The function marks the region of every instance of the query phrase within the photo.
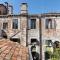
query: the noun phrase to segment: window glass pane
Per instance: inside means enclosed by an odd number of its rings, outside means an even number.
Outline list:
[[[48,28],[52,29],[52,20],[50,19],[46,19],[46,29],[50,29]]]
[[[31,29],[35,29],[36,27],[36,19],[31,19]]]
[[[53,28],[57,29],[56,28],[56,21],[54,19],[54,24]]]
[[[18,29],[18,19],[13,19],[13,29]]]
[[[8,27],[8,23],[3,23],[3,29],[7,29]]]

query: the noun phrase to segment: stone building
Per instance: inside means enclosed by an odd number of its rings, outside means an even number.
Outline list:
[[[53,47],[52,43],[56,42],[54,41],[59,41],[60,42],[59,38],[60,40],[60,33],[59,35],[60,31],[60,13],[52,13],[38,14],[37,15],[35,14],[30,15],[28,12],[28,7],[27,3],[22,3],[20,7],[21,9],[21,10],[20,14],[17,15],[13,14],[13,7],[7,3],[4,5],[5,4],[0,4],[0,37],[1,39],[4,38],[8,39],[12,41],[20,43],[20,44],[28,47],[29,49],[29,57],[30,55],[29,59],[32,60],[45,60],[45,55],[46,47],[49,47],[49,45],[51,50],[53,53]]]

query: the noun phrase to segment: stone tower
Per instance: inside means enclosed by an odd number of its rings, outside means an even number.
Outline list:
[[[21,12],[20,16],[21,14],[20,20],[21,18],[21,25],[20,23],[21,31],[21,42],[25,47],[27,44],[27,21],[28,17],[26,16],[28,16],[27,3],[22,3],[21,6]]]
[[[22,3],[21,6],[21,14],[27,14],[28,12],[27,6],[28,7],[27,3]]]

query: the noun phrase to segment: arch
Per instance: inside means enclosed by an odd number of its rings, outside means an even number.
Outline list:
[[[39,43],[37,39],[31,39],[31,44],[38,45],[39,45]]]

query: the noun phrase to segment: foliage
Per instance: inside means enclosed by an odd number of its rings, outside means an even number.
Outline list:
[[[45,54],[45,60],[51,59],[49,60],[60,60],[60,48],[52,48],[54,49],[53,53],[50,51],[46,51]]]
[[[52,53],[50,51],[46,51],[45,54],[45,60],[47,60],[51,58]]]
[[[54,48],[54,51],[51,57],[51,60],[60,60],[60,48]]]
[[[53,45],[53,47],[46,47],[45,58],[45,60],[60,60],[60,42],[56,41],[55,41]]]

